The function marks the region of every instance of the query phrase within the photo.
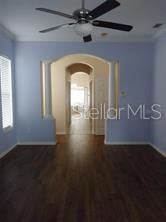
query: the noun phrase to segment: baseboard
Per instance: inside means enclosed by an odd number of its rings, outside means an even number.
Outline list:
[[[18,142],[17,145],[23,145],[27,146],[25,145],[30,146],[36,146],[49,145],[55,145],[58,143],[56,142]]]
[[[68,133],[64,132],[56,132],[56,135],[66,135]]]
[[[12,150],[18,145],[16,144],[11,147],[7,149],[0,154],[0,159],[10,152]]]
[[[145,142],[125,142],[127,141],[123,142],[109,142],[105,140],[104,143],[106,145],[149,145],[162,155],[165,157],[166,157],[166,152],[162,151],[160,148],[155,145],[151,143]],[[18,145],[37,146],[44,145],[55,145],[58,143],[56,142],[41,142],[43,143],[39,142],[20,142],[16,144],[6,150],[0,154],[0,159],[10,152],[12,150]]]
[[[104,143],[106,145],[150,145],[147,141],[143,142],[136,141],[136,142],[127,141],[123,142],[110,142],[105,140]]]
[[[104,143],[106,145],[148,145],[155,149],[155,150],[165,157],[166,157],[166,152],[162,151],[160,148],[149,142],[144,141],[146,142],[125,142],[127,141],[123,142],[109,142],[105,140]]]
[[[148,144],[152,147],[158,152],[165,157],[166,157],[166,150],[165,152],[163,151],[158,147],[152,143],[150,143]]]
[[[3,152],[0,154],[0,159],[6,155],[18,145],[21,145],[34,146],[49,145],[55,145],[58,143],[56,142],[41,142],[43,143],[39,142],[19,142],[17,143],[11,147],[7,149]]]

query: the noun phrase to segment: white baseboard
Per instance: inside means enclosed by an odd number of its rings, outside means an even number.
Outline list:
[[[150,145],[152,147],[162,155],[165,157],[166,157],[166,152],[162,151],[160,148],[155,145],[151,143],[145,142],[125,142],[127,141],[123,142],[109,142],[105,140],[104,143],[106,145]],[[43,143],[39,142],[20,142],[16,144],[6,150],[0,154],[0,160],[3,157],[12,150],[18,145],[36,146],[45,145],[55,145],[58,143],[56,142],[41,142]]]
[[[166,157],[166,150],[165,152],[155,145],[151,143],[148,144],[151,146],[162,155],[165,157]]]
[[[49,145],[55,145],[58,143],[56,142],[18,142],[17,145],[23,145],[27,146],[25,145],[30,146],[36,146]]]
[[[17,144],[16,144],[11,147],[7,149],[0,154],[0,159],[3,157],[17,146]]]
[[[43,143],[39,142],[19,142],[17,143],[11,147],[7,149],[1,153],[0,154],[0,159],[6,155],[18,145],[36,146],[49,145],[47,146],[51,145],[55,145],[58,143],[56,142],[41,142]]]
[[[106,145],[150,145],[149,142],[145,141],[146,142],[138,142],[140,141],[133,142],[129,141],[121,142],[110,142],[105,140],[104,143]]]
[[[104,144],[107,145],[148,145],[152,147],[158,152],[165,157],[166,157],[166,152],[163,151],[158,147],[151,143],[146,141],[144,142],[125,142],[127,141],[123,142],[112,142],[104,141]]]

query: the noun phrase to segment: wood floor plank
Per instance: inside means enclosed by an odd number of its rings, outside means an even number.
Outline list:
[[[55,146],[18,146],[12,151],[0,160],[0,221],[5,222],[31,222],[35,221],[46,222],[128,222],[166,222],[166,159],[157,152],[151,147],[146,145],[142,146],[136,145],[116,145],[107,146],[103,144],[103,136],[83,135],[69,135],[67,136],[58,136],[59,143]]]

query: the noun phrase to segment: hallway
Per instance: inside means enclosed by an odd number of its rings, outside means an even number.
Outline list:
[[[103,136],[78,135],[58,136],[58,144],[55,146],[18,146],[7,155],[0,160],[0,193],[1,197],[0,204],[0,221],[7,222],[31,222],[35,221],[46,222],[149,222],[162,222],[166,221],[166,213],[165,209],[166,198],[165,194],[166,180],[166,162],[164,157],[163,157],[149,146],[134,146],[130,145],[116,146],[107,146],[103,144]]]
[[[72,119],[71,123],[69,127],[69,134],[78,135],[91,135],[92,133],[92,120],[91,120],[87,118],[81,117],[83,118],[77,118],[80,116],[76,115],[73,114],[71,119]]]

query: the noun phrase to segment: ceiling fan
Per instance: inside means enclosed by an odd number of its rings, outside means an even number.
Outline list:
[[[105,1],[101,4],[91,11],[85,8],[85,0],[82,0],[82,5],[81,9],[78,9],[74,11],[72,15],[71,15],[61,12],[49,9],[43,8],[36,8],[36,10],[44,12],[61,16],[65,17],[69,19],[75,20],[75,22],[74,22],[53,27],[40,31],[40,33],[44,33],[60,29],[60,28],[68,26],[70,27],[74,27],[75,32],[81,36],[82,36],[84,42],[88,42],[92,41],[92,37],[91,35],[94,26],[97,27],[107,28],[116,30],[130,32],[133,28],[133,26],[122,24],[105,21],[99,20],[95,20],[95,19],[112,10],[120,6],[119,2],[115,0],[107,0]]]

